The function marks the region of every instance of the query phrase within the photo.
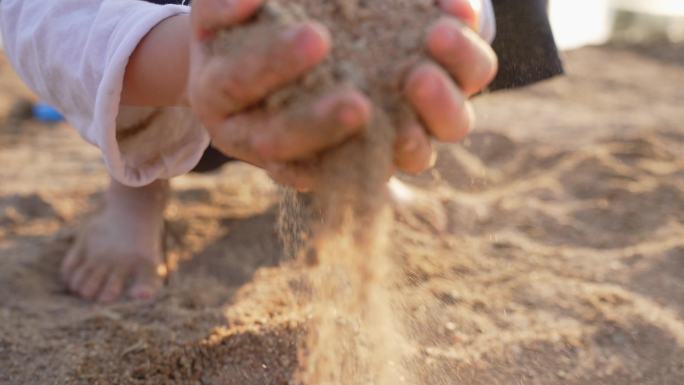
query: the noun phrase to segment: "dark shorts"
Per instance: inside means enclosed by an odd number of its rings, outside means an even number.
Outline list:
[[[493,47],[499,57],[499,72],[496,79],[489,88],[491,91],[521,87],[562,74],[563,68],[553,35],[547,14],[548,0],[493,0],[496,17],[497,37],[493,43]]]
[[[492,0],[496,14],[497,36],[492,46],[499,57],[499,73],[489,89],[491,91],[521,87],[559,75],[563,73],[563,67],[555,43],[547,14],[548,0]],[[233,160],[213,148],[209,147],[193,172],[208,172],[218,169],[224,164]],[[190,0],[144,0],[158,4],[188,4]]]

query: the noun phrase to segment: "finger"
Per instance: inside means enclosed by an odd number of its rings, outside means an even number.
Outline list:
[[[68,282],[75,271],[83,262],[85,260],[84,247],[83,242],[80,235],[79,235],[69,251],[67,255],[64,259],[61,266],[61,271],[62,277],[65,282]]]
[[[482,0],[439,0],[439,4],[442,9],[449,14],[457,18],[474,30],[479,30],[479,20],[482,10]]]
[[[431,167],[433,152],[431,142],[424,128],[419,124],[414,122],[398,130],[395,145],[395,151],[394,162],[396,167],[400,170],[409,173],[416,174],[424,171]]]
[[[452,81],[441,68],[431,63],[425,63],[420,65],[410,74],[405,86],[408,99],[424,122],[428,132],[440,141],[451,142],[460,142],[470,131],[474,121],[474,115],[470,106],[465,97],[454,85]]]
[[[323,150],[339,144],[348,138],[362,131],[370,118],[371,110],[370,102],[362,95],[355,91],[342,89],[320,99],[313,104],[307,103],[293,107],[274,116],[270,116],[262,112],[244,113],[227,120],[221,127],[212,132],[212,144],[226,154],[262,167],[272,163],[282,163],[310,158]]]
[[[91,272],[87,278],[83,282],[78,290],[78,291],[82,298],[89,300],[94,300],[99,293],[99,292],[106,280],[109,272],[109,268],[104,266],[97,266],[91,270]]]
[[[498,63],[496,55],[490,46],[474,32],[453,18],[443,18],[434,25],[428,33],[427,42],[429,52],[456,80],[461,89],[469,96],[473,95],[481,90],[494,79],[497,71]]]
[[[323,97],[312,106],[307,103],[295,107],[291,110],[275,117],[269,128],[258,136],[255,143],[256,149],[263,159],[280,162],[304,159],[341,143],[350,137],[360,133],[370,121],[371,115],[371,105],[367,98],[356,91],[349,89],[344,89]]]
[[[91,263],[85,263],[76,269],[72,275],[69,282],[69,286],[70,290],[74,293],[79,293],[81,286],[90,275],[91,271],[96,267]]]
[[[267,165],[266,170],[274,181],[278,184],[291,187],[301,192],[307,192],[313,190],[315,186],[316,176],[318,171],[312,163],[294,162],[288,163],[275,163]]]
[[[213,111],[219,111],[217,117],[224,118],[259,102],[268,95],[300,77],[317,65],[326,57],[330,50],[330,36],[324,27],[315,23],[304,23],[284,29],[277,37],[261,36],[252,41],[247,42],[228,54],[214,57],[209,61],[199,80],[199,88],[205,90],[201,103]]]
[[[123,291],[124,286],[126,279],[126,270],[119,268],[113,271],[109,276],[102,289],[99,296],[98,301],[104,303],[110,303],[120,298]]]
[[[151,266],[147,268],[142,268],[138,270],[129,290],[128,294],[132,299],[139,300],[151,300],[156,296],[162,287],[164,275],[162,272],[165,272],[165,266],[158,265],[160,266]]]
[[[212,37],[218,30],[230,27],[234,25],[245,21],[254,15],[261,6],[264,0],[194,0],[192,11],[193,28],[197,37],[203,40]]]

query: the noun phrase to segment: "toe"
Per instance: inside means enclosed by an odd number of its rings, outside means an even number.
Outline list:
[[[160,264],[161,265],[151,266],[139,269],[129,290],[129,295],[132,299],[139,300],[149,300],[154,298],[162,287],[163,278],[165,274],[165,270],[164,266]]]
[[[71,279],[74,274],[83,263],[85,259],[83,251],[82,242],[79,240],[77,240],[63,260],[61,266],[61,272],[64,282],[69,283]]]
[[[146,282],[139,282],[131,286],[129,291],[129,295],[132,299],[139,300],[148,300],[153,299],[161,288],[161,281],[155,282],[150,281]]]
[[[94,266],[88,263],[84,263],[75,269],[73,273],[70,277],[68,282],[69,288],[73,293],[80,293],[81,288],[90,275],[90,272],[93,270]]]
[[[122,293],[124,286],[126,278],[125,279],[126,274],[121,270],[115,270],[110,274],[105,283],[99,295],[98,301],[105,303],[110,303],[115,301],[119,299]]]
[[[104,283],[107,279],[108,275],[111,270],[108,266],[103,266],[102,265],[91,269],[89,274],[83,281],[83,282],[78,289],[78,292],[81,297],[88,300],[94,300],[98,295]]]

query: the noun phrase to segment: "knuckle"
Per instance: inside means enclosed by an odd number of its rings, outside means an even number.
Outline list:
[[[228,105],[227,109],[232,112],[238,111],[244,108],[253,101],[253,93],[251,92],[254,86],[249,86],[242,81],[240,76],[233,74],[229,74],[221,81],[220,91],[223,98]]]
[[[206,103],[204,103],[203,99],[200,95],[196,95],[190,98],[190,106],[192,111],[200,122],[206,127],[209,132],[211,132],[214,125],[212,122],[213,118],[208,108],[206,108]]]
[[[267,54],[262,65],[259,69],[256,77],[259,82],[268,86],[263,88],[275,88],[281,85],[294,80],[303,75],[307,67],[291,50],[282,50],[276,49]]]
[[[274,150],[273,146],[268,143],[264,141],[260,141],[253,145],[251,150],[263,161],[272,161],[277,159],[279,154]]]
[[[277,141],[267,136],[263,136],[254,138],[250,140],[246,140],[243,147],[246,151],[255,153],[260,160],[267,162],[269,162],[277,160],[283,157],[281,146],[276,145]]]
[[[457,56],[452,53],[456,52],[461,52],[470,49],[469,40],[466,36],[466,29],[457,25],[454,21],[440,21],[431,32],[428,39],[428,44],[433,54],[438,56],[443,60],[457,60]]]
[[[436,65],[431,63],[422,63],[411,72],[406,80],[405,87],[405,91],[412,100],[417,101],[430,96],[431,93],[435,91],[434,86],[435,82],[442,81],[442,73]]]

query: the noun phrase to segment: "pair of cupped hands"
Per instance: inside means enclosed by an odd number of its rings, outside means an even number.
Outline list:
[[[318,155],[362,133],[372,117],[374,107],[366,95],[348,86],[341,86],[314,100],[303,109],[308,116],[302,117],[300,105],[297,115],[285,110],[274,112],[248,108],[261,102],[271,94],[299,79],[323,61],[333,48],[330,33],[324,26],[314,21],[288,26],[268,40],[255,36],[253,42],[244,42],[245,49],[219,56],[210,55],[207,48],[219,30],[234,27],[246,22],[260,9],[264,0],[195,0],[191,16],[193,29],[188,97],[194,112],[210,134],[213,146],[227,155],[253,164],[266,170],[277,182],[303,190],[314,188],[317,179],[315,161]],[[475,31],[479,24],[480,0],[438,0],[444,16],[426,28],[426,49],[431,58],[415,66],[403,81],[405,97],[415,111],[416,119],[399,128],[394,146],[394,162],[396,170],[417,174],[429,168],[433,158],[432,141],[458,142],[466,136],[474,124],[474,112],[468,99],[492,81],[497,69],[497,59],[491,47]],[[278,63],[280,71],[272,71],[273,63]]]

